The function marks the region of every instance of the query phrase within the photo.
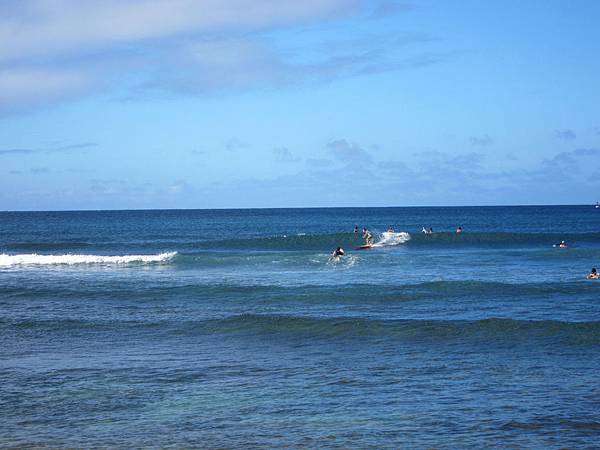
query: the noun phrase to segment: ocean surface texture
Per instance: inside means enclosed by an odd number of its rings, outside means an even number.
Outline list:
[[[588,205],[551,207],[398,208],[64,212],[0,212],[0,447],[15,447],[392,448],[596,448],[600,442],[600,282],[585,279],[592,267],[600,267],[600,210]],[[354,250],[364,242],[353,227],[369,227],[377,244],[372,250]],[[348,253],[336,263],[328,257],[338,245]],[[422,226],[434,228],[433,235],[421,235]],[[563,239],[569,246],[565,249],[552,246]],[[392,225],[396,234],[382,234]]]

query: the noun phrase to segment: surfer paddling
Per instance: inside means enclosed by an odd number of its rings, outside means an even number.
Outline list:
[[[589,279],[593,280],[597,280],[599,279],[599,275],[596,268],[594,268],[596,267],[592,268],[590,274],[588,274],[586,278]]]
[[[566,248],[568,247],[566,242],[563,240],[561,240],[561,242],[557,244],[554,245],[554,247],[562,248]]]

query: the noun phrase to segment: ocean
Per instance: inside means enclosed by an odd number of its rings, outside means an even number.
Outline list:
[[[590,206],[347,208],[298,209],[39,212],[0,212],[0,447],[298,448],[597,448],[600,438],[600,282],[585,279],[592,267],[600,267],[600,210]],[[354,227],[371,229],[376,246],[369,250],[354,250],[364,242]],[[330,260],[330,253],[339,245],[348,253],[338,261]],[[421,234],[422,227],[433,227],[432,235]],[[565,239],[568,249],[552,246]]]

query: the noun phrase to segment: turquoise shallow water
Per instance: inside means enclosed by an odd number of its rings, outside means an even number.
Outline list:
[[[584,279],[592,266],[600,267],[600,211],[588,206],[555,207],[415,208],[0,213],[0,447],[169,447],[238,448],[266,447],[391,448],[403,447],[472,448],[592,448],[600,441],[600,282]],[[362,239],[351,231],[368,225],[383,246],[367,251],[355,251]],[[390,227],[410,234],[410,239],[387,240],[381,233]],[[338,264],[329,261],[329,253],[339,244],[349,252]],[[419,234],[422,226],[435,228],[432,237]],[[453,233],[458,224],[466,229],[462,236]],[[567,250],[552,247],[564,238]]]

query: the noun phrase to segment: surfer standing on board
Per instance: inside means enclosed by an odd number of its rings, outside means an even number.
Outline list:
[[[363,237],[365,240],[366,245],[370,246],[373,244],[373,240],[371,232],[366,228],[363,228]]]

